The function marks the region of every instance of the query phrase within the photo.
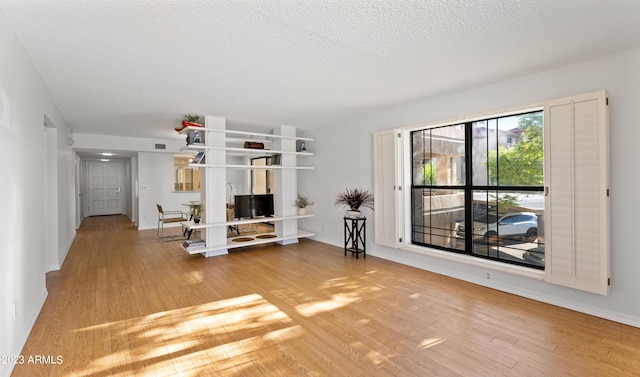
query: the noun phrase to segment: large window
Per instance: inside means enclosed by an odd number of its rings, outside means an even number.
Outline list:
[[[544,269],[544,239],[543,235],[544,209],[544,181],[543,116],[542,110],[526,113],[485,119],[471,122],[428,128],[411,132],[412,163],[411,220],[411,240],[413,244],[428,246],[494,260]]]
[[[540,274],[522,266],[544,269],[544,281],[604,295],[608,294],[611,282],[610,266],[609,109],[606,90],[545,101],[525,107],[541,109],[507,116],[485,117],[469,117],[469,121],[407,127],[376,132],[373,139],[375,213],[374,218],[376,244],[389,248],[399,248],[436,257],[537,278]]]

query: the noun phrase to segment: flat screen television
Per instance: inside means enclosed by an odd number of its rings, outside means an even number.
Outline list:
[[[258,194],[254,195],[236,195],[235,197],[234,218],[248,218],[269,216],[273,216],[274,214],[273,194]]]

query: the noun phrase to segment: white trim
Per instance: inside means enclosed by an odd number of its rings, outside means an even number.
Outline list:
[[[48,296],[48,290],[44,288],[43,295],[42,293],[37,309],[33,313],[28,323],[24,333],[22,334],[20,339],[13,351],[12,355],[21,355],[23,349],[32,331],[36,321],[41,312],[45,302]],[[16,364],[4,364],[0,370],[0,377],[7,377],[11,376],[13,370]]]
[[[510,274],[543,281],[545,275],[544,271],[527,267],[491,260],[480,258],[465,254],[460,254],[411,244],[400,247],[400,249],[410,252],[451,261],[495,271],[505,272]]]
[[[458,118],[452,118],[439,121],[399,127],[398,129],[403,132],[403,138],[404,134],[412,131],[438,127],[455,125],[482,120],[486,120],[488,118],[497,118],[510,116],[530,112],[542,111],[544,107],[544,102],[540,102],[533,105],[524,106],[487,112],[480,114]]]
[[[624,324],[640,328],[640,319],[635,316],[630,316],[602,309],[603,308],[587,305],[583,305],[574,301],[570,301],[528,290],[509,284],[504,284],[496,280],[488,280],[480,276],[464,274],[456,270],[440,268],[434,268],[434,265],[426,262],[419,262],[415,260],[407,260],[406,255],[390,252],[379,253],[379,250],[373,249],[366,253],[370,256],[381,258],[391,262],[397,263],[421,269],[430,272],[446,276],[474,284],[502,291],[508,293],[575,311]],[[402,250],[430,256],[438,257],[425,251],[407,250],[407,248],[402,248]],[[488,265],[482,265],[480,266],[489,269]],[[481,260],[484,262],[492,262],[487,260]],[[339,244],[333,246],[342,247]],[[539,273],[544,272],[535,270]],[[508,272],[503,270],[499,271]]]
[[[227,238],[225,243],[223,244],[209,246],[209,245],[199,248],[186,249],[182,244],[181,247],[189,254],[196,254],[211,255],[207,253],[225,251],[231,249],[277,242],[286,245],[286,244],[297,243],[299,238],[311,237],[316,234],[298,229],[297,233],[286,235],[279,235],[273,232],[267,233],[260,233],[259,236],[274,236],[270,238],[259,239],[254,234],[245,236],[240,235],[236,237]],[[248,238],[252,238],[255,237],[252,241],[234,242],[234,239]],[[219,255],[226,254],[226,251],[221,254],[217,253],[214,255]]]
[[[199,127],[189,126],[180,130],[179,133],[186,133],[192,130],[199,130],[207,132],[249,136],[252,137],[258,137],[270,139],[274,139],[265,141],[282,140],[293,140],[310,141],[314,140],[311,138],[295,136],[262,133],[246,131],[240,131],[228,129],[215,129],[207,127]],[[228,140],[230,138],[225,138]]]
[[[180,224],[185,227],[189,229],[201,229],[215,227],[223,227],[237,225],[242,225],[258,223],[271,222],[281,221],[295,219],[300,219],[314,217],[316,214],[308,214],[304,215],[280,216],[268,216],[251,218],[229,221],[213,223],[202,223],[204,222],[197,223],[190,221],[181,222]]]
[[[306,170],[312,170],[316,168],[312,166],[293,166],[271,165],[249,165],[227,164],[192,164],[194,163],[186,165],[186,167],[193,168],[232,168],[236,169],[259,170],[278,170],[283,169]]]
[[[304,152],[283,150],[267,149],[259,149],[245,148],[216,146],[202,145],[198,145],[190,144],[180,150],[215,150],[231,152],[236,152],[229,155],[240,156],[267,155],[282,154],[288,154],[300,156],[312,156],[315,154],[312,152]]]

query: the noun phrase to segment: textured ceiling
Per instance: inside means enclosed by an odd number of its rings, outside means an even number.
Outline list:
[[[285,124],[308,128],[329,126],[381,108],[425,98],[640,46],[640,0],[525,0],[443,1],[249,0],[243,1],[199,0],[0,0],[0,10],[39,72],[65,120],[75,132],[169,138],[185,113],[225,116],[231,124],[248,126]]]

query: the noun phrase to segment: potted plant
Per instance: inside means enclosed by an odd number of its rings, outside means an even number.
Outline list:
[[[303,195],[298,194],[296,199],[294,202],[294,206],[297,207],[298,211],[298,215],[303,215],[307,214],[306,207],[313,205],[314,203],[310,201],[308,197]]]
[[[374,200],[373,195],[367,190],[362,190],[357,188],[353,189],[346,188],[344,192],[340,193],[336,196],[335,205],[342,205],[349,208],[346,212],[348,216],[355,217],[361,217],[362,215],[359,208],[363,206],[374,210]]]
[[[202,205],[200,204],[192,204],[191,207],[191,212],[190,214],[193,219],[193,220],[195,223],[199,223],[201,219]]]
[[[175,131],[179,132],[183,130],[184,128],[189,127],[203,127],[201,123],[200,122],[200,116],[198,115],[185,115],[185,120],[183,120],[180,127],[175,128]]]

